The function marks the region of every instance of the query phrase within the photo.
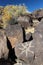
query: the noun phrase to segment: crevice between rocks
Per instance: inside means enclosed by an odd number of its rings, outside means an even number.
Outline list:
[[[1,59],[0,64],[1,62],[12,63],[9,65],[13,64],[12,65],[18,62],[16,62],[17,56],[15,55],[15,51],[13,47],[12,49],[11,43],[8,38],[9,37],[5,37],[7,38],[7,46],[9,50],[8,59],[9,60]],[[23,34],[23,43],[30,41],[34,40],[33,39],[32,34],[31,35],[29,39],[30,40],[26,40],[25,30],[23,26],[22,28]]]
[[[25,33],[26,35],[24,27],[22,27],[23,35],[23,43],[26,42],[34,40],[33,39],[32,33],[29,39],[27,40],[26,41],[26,37]]]
[[[13,50],[10,42],[8,38],[7,39],[7,46],[9,50],[9,53],[8,58],[11,62],[16,63],[16,61],[17,57],[16,57],[14,49]]]
[[[42,18],[38,18],[38,21],[41,21]]]
[[[26,37],[24,27],[22,27],[23,35],[23,43],[26,42],[26,38],[24,37]]]
[[[28,41],[32,41],[33,39],[32,35],[31,35]]]

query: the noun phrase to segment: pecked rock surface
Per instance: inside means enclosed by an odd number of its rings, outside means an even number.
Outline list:
[[[28,65],[43,65],[43,21],[41,21],[37,26],[35,29],[35,32],[31,35],[33,36],[33,40],[29,42],[30,41],[22,43],[21,43],[15,46],[15,51],[16,55],[18,58],[19,59],[25,63],[26,65],[30,64]]]
[[[34,46],[30,44],[32,44],[32,40],[31,42],[19,43],[21,44],[16,45],[15,50],[16,56],[20,59],[29,64],[29,62],[33,62],[34,58]]]

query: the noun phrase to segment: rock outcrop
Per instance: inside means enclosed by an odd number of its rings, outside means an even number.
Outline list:
[[[37,10],[31,13],[34,15],[34,16],[38,18],[43,17],[43,9],[38,9],[40,10]]]
[[[15,46],[15,51],[16,55],[18,58],[19,59],[25,63],[32,65],[41,65],[42,64],[43,65],[43,20],[42,23],[41,21],[35,29],[35,32],[33,34],[33,40],[29,42],[30,41],[23,43],[21,43]]]
[[[7,27],[6,28],[5,33],[6,31],[6,36],[7,36],[11,44],[12,48],[15,47],[16,44],[23,42],[23,32],[21,26],[16,24],[17,25],[10,25]]]
[[[12,18],[10,23],[8,24],[7,24],[6,28],[2,29],[0,27],[0,59],[4,58],[6,61],[6,59],[9,60],[15,64],[13,65],[42,65],[43,65],[43,9],[39,9],[39,10],[33,12],[29,14],[30,13],[26,14],[22,14],[16,17],[16,19],[13,18],[15,17]],[[3,23],[2,19],[3,11],[3,7],[0,8],[1,9],[0,12],[0,24]],[[15,63],[15,62],[12,61],[15,60],[16,61],[16,64]],[[8,21],[7,22],[9,21],[9,17],[8,16]],[[10,60],[9,56],[12,58]],[[7,17],[5,17],[5,21],[6,19]],[[12,7],[11,10],[12,12]],[[16,55],[16,60],[15,58]],[[12,59],[13,57],[13,60],[11,60]],[[6,64],[5,62],[4,65]],[[10,63],[9,65],[11,65]],[[6,9],[5,10],[6,12]],[[5,22],[4,23],[5,25]],[[14,23],[15,22],[17,23]]]

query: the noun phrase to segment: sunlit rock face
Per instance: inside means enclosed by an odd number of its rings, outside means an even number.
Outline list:
[[[8,49],[7,44],[7,40],[3,30],[0,30],[0,60],[2,58],[7,59],[8,57],[9,50]]]
[[[21,26],[16,24],[17,25],[10,25],[6,28],[5,32],[6,30],[6,35],[8,38],[13,48],[14,46],[15,48],[15,45],[21,42],[23,42],[23,32]]]

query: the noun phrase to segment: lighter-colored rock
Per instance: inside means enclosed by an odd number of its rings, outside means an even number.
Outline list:
[[[30,33],[34,33],[35,30],[34,27],[27,27],[29,28],[25,29],[26,34]]]
[[[0,30],[0,59],[3,58],[7,59],[8,57],[9,49],[8,51],[7,45],[7,41],[6,37],[4,33],[4,31]]]
[[[39,23],[40,22],[36,19],[32,19],[33,23],[33,26],[37,26]]]

